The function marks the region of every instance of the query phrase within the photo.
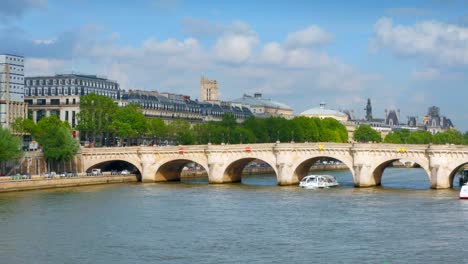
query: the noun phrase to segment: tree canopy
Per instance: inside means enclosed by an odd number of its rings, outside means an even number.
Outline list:
[[[34,133],[32,133],[33,138],[39,143],[43,150],[44,155],[47,160],[54,161],[71,161],[79,149],[79,144],[72,136],[72,131],[68,123],[60,121],[55,115],[47,117],[43,118],[37,123],[37,127]]]
[[[355,141],[360,142],[381,142],[382,140],[380,133],[372,128],[371,126],[362,124],[358,126],[354,132],[353,136]]]
[[[21,156],[21,142],[19,138],[11,134],[9,130],[0,127],[0,162],[2,162],[15,159]]]

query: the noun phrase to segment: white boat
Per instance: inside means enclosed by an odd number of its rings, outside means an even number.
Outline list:
[[[462,186],[460,191],[459,198],[462,199],[468,199],[468,185],[466,184]]]
[[[330,175],[308,175],[301,180],[299,184],[300,187],[309,189],[309,188],[313,189],[314,188],[327,188],[339,185],[335,177]]]

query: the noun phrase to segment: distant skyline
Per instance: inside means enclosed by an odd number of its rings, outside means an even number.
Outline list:
[[[330,108],[354,110],[357,116],[363,118],[367,97],[372,99],[374,117],[384,117],[384,109],[401,109],[401,121],[406,122],[406,116],[417,115],[420,122],[432,104],[441,108],[441,114],[451,118],[455,126],[462,131],[468,130],[468,0],[396,1],[263,1],[225,1],[143,0],[130,1],[50,0],[3,0],[0,5],[0,53],[15,53],[26,57],[25,76],[61,73],[74,71],[90,74],[104,75],[119,82],[123,89],[157,90],[190,95],[193,99],[199,97],[201,75],[218,80],[221,100],[239,99],[244,93],[262,92],[265,97],[288,104],[298,113],[317,106],[324,100]]]

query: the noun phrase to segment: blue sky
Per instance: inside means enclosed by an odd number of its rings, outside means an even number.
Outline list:
[[[401,118],[404,123],[407,115],[417,115],[420,121],[430,105],[438,105],[442,113],[452,119],[456,127],[463,131],[468,130],[468,84],[468,0],[424,1],[308,1],[208,1],[158,0],[114,1],[68,0],[3,0],[0,12],[0,53],[17,53],[27,57],[26,74],[31,76],[73,71],[103,75],[119,81],[124,89],[136,89],[166,91],[186,94],[198,99],[200,74],[205,73],[209,79],[218,79],[222,100],[236,99],[246,93],[262,92],[265,96],[292,106],[297,114],[325,100],[330,108],[354,110],[358,117],[363,117],[366,99],[371,97],[374,107],[374,116],[383,117],[384,109],[401,109]]]

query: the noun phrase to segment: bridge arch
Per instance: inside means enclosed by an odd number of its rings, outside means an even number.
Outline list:
[[[105,173],[108,172],[117,171],[115,172],[120,172],[124,170],[128,170],[131,174],[135,174],[137,178],[138,181],[141,181],[141,177],[142,173],[141,167],[138,163],[131,161],[120,159],[116,159],[114,160],[98,161],[92,164],[88,165],[86,169],[84,170],[86,173],[90,173],[94,169],[101,169],[101,172]]]
[[[344,157],[339,157],[332,155],[322,154],[314,155],[302,158],[293,166],[293,182],[299,182],[303,178],[308,175],[311,167],[318,161],[322,159],[336,160],[344,164],[350,171],[354,182],[356,182],[355,174],[354,172],[352,160],[351,158],[348,159]]]
[[[167,181],[180,181],[183,168],[190,164],[190,163],[194,163],[204,169],[208,175],[209,169],[206,161],[204,161],[194,158],[190,158],[180,157],[182,158],[169,159],[158,162],[154,171],[154,181],[162,182]]]
[[[274,162],[264,159],[252,156],[246,156],[248,157],[244,157],[238,158],[229,162],[223,171],[222,181],[225,182],[241,182],[242,178],[242,175],[243,171],[247,165],[253,161],[257,160],[263,162],[267,164],[271,167],[274,172],[276,177],[278,178],[278,173]]]
[[[381,184],[383,175],[386,168],[387,168],[393,163],[397,161],[403,160],[411,162],[420,166],[425,172],[428,179],[429,185],[431,181],[431,173],[429,167],[429,163],[427,159],[425,160],[423,159],[404,156],[398,156],[396,157],[388,157],[381,159],[376,160],[378,161],[373,162],[374,166],[372,167],[371,168],[371,175],[376,186],[380,186]]]
[[[449,168],[448,181],[449,179],[450,187],[453,188],[454,186],[454,179],[460,169],[461,169],[466,165],[468,164],[468,160],[464,161],[460,161],[456,163]]]

